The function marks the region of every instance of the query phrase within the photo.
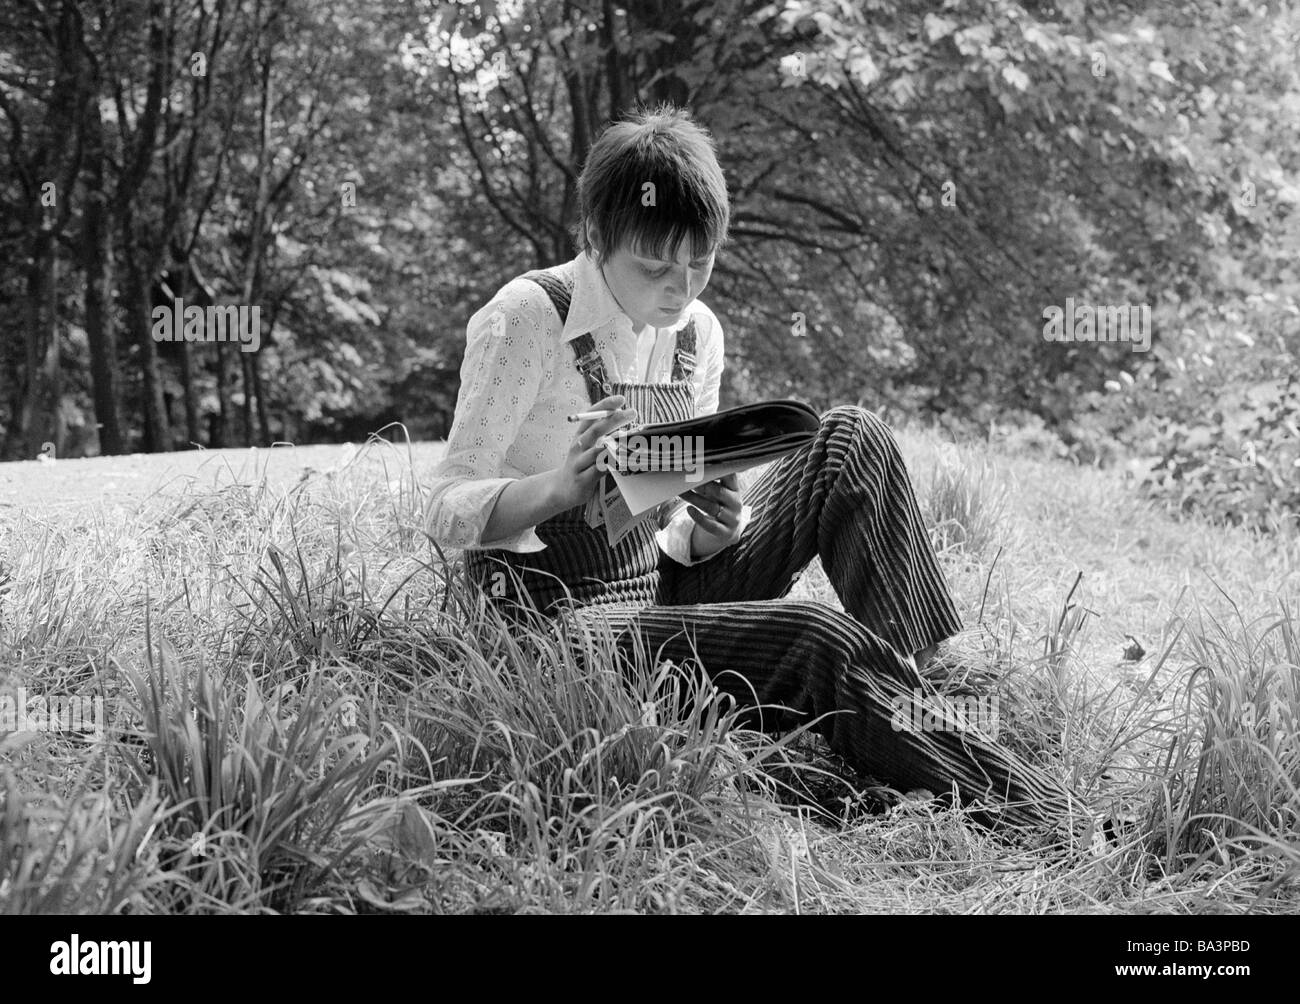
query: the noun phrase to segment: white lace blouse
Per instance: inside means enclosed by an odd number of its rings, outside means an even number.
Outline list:
[[[722,330],[712,310],[697,300],[688,305],[680,320],[670,328],[648,328],[637,338],[630,318],[621,310],[593,259],[585,253],[559,267],[575,278],[568,318],[563,325],[543,288],[519,276],[509,282],[469,320],[458,401],[444,459],[434,473],[425,510],[427,531],[444,546],[500,548],[523,553],[545,549],[533,526],[509,537],[484,542],[481,535],[499,496],[509,482],[561,466],[577,428],[565,416],[591,408],[569,341],[590,330],[612,382],[669,382],[676,331],[694,317],[697,334],[697,365],[693,375],[698,415],[715,413],[724,358]],[[656,537],[663,552],[682,564],[690,564],[690,537],[694,524],[681,502]],[[743,526],[752,513],[746,505],[741,517]]]

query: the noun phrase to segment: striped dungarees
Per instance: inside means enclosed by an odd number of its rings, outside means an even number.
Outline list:
[[[514,569],[544,614],[612,627],[627,650],[639,644],[659,658],[696,666],[742,705],[764,705],[750,720],[762,728],[784,729],[826,714],[816,728],[836,751],[864,772],[903,791],[922,787],[943,794],[956,782],[963,803],[975,798],[1000,804],[996,816],[1012,822],[1037,822],[1083,806],[1076,796],[1044,771],[973,731],[913,731],[893,728],[900,700],[910,709],[917,694],[931,694],[907,656],[960,631],[962,626],[934,554],[901,454],[889,430],[875,415],[858,406],[840,406],[825,412],[813,443],[770,464],[743,497],[754,513],[740,540],[699,564],[684,567],[660,551],[652,525],[644,526],[610,549],[603,528],[587,527],[581,505],[542,522],[535,530],[548,547],[533,553],[475,549],[465,551],[466,573],[483,586],[495,570]],[[590,332],[572,341],[591,402],[621,392],[647,422],[693,417],[694,323],[679,331],[670,384],[609,383]],[[812,557],[818,556],[844,607],[843,613],[819,602],[783,600]],[[570,294],[561,279],[541,269],[525,275],[546,289],[564,323]],[[507,579],[506,608],[518,602],[511,574],[495,577],[496,594]],[[566,585],[574,605],[563,598]]]
[[[535,607],[551,615],[567,602],[565,586],[577,604],[624,602],[645,605],[659,602],[660,560],[662,552],[654,537],[656,521],[641,524],[610,549],[604,527],[589,528],[584,517],[584,503],[539,523],[535,532],[547,547],[542,551],[523,553],[500,550],[470,550],[465,553],[467,572],[508,610],[519,601],[514,575],[519,575]],[[695,397],[691,377],[695,367],[696,333],[693,319],[678,332],[673,357],[671,383],[655,384],[610,381],[590,331],[570,341],[592,405],[612,394],[623,394],[627,407],[636,408],[641,422],[681,421],[695,416]],[[570,291],[560,279],[541,269],[524,274],[543,287],[556,307],[563,325],[568,311]],[[664,503],[661,513],[672,504]]]

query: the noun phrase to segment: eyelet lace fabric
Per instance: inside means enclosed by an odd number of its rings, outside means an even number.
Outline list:
[[[698,364],[693,375],[697,415],[716,412],[724,357],[724,338],[717,317],[696,299],[672,327],[646,329],[638,338],[589,256],[585,253],[559,267],[575,280],[568,318],[563,325],[545,292],[522,275],[511,280],[469,320],[459,396],[445,455],[429,482],[425,513],[427,531],[446,547],[489,547],[522,552],[541,550],[545,546],[532,527],[506,538],[484,541],[481,534],[501,491],[511,481],[560,466],[577,429],[565,416],[590,408],[590,401],[567,341],[590,330],[613,380],[664,384],[670,380],[676,332],[693,319],[696,324]],[[688,565],[691,519],[680,506],[670,522],[658,535],[661,548],[677,561]]]

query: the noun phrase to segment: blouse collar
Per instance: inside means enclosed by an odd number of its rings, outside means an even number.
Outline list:
[[[568,342],[584,333],[596,330],[612,321],[619,330],[630,334],[633,329],[631,318],[623,312],[608,285],[603,274],[588,251],[583,251],[570,264],[575,280],[568,313],[561,332],[561,341]],[[680,321],[670,326],[670,331],[683,326],[690,320],[691,312],[688,305]]]

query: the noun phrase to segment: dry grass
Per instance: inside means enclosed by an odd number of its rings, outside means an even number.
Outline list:
[[[103,742],[59,731],[0,736],[0,911],[13,912],[1099,912],[1294,911],[1300,859],[1300,607],[1295,586],[1300,544],[1172,520],[1136,499],[1118,475],[971,446],[947,447],[931,433],[899,433],[966,626],[933,668],[941,689],[998,693],[1003,741],[1074,782],[1108,823],[1090,848],[1068,853],[988,833],[959,811],[860,786],[809,736],[764,737],[739,729],[711,689],[657,665],[649,652],[621,662],[603,633],[513,636],[479,598],[458,588],[445,557],[419,529],[420,480],[436,459],[431,448],[372,444],[290,491],[255,475],[183,490],[131,510],[95,509],[54,521],[23,515],[0,529],[0,690],[103,696],[114,715]],[[816,562],[794,594],[837,602]]]

